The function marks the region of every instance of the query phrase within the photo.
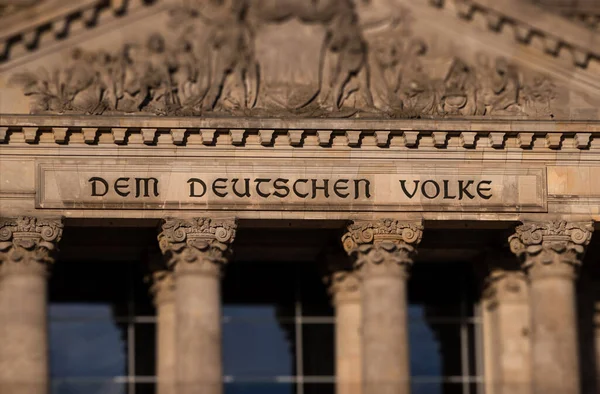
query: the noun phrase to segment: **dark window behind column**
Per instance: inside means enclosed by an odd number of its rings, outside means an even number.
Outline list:
[[[51,394],[154,394],[154,338],[155,334],[154,311],[147,293],[149,287],[144,282],[144,272],[140,264],[124,262],[90,263],[65,263],[57,262],[50,279],[49,320]]]
[[[333,394],[335,390],[334,361],[334,314],[317,263],[234,263],[227,266],[223,284],[223,350],[225,394]],[[155,314],[144,278],[144,265],[138,262],[76,263],[56,263],[50,282],[49,322],[52,394],[154,394],[155,372]],[[469,265],[419,263],[414,266],[409,284],[409,330],[413,394],[475,394],[475,384],[478,380],[475,368],[475,335],[479,320],[473,316],[473,282]]]

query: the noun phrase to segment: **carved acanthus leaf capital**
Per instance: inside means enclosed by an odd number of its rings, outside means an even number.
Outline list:
[[[54,262],[54,254],[57,249],[57,244],[62,236],[63,226],[61,220],[55,219],[41,219],[34,217],[19,217],[15,218],[0,218],[0,260],[1,264],[0,269],[1,274],[16,273],[24,273],[37,272],[42,274],[46,272],[46,265]]]
[[[231,251],[230,246],[234,239],[237,225],[235,220],[228,220],[205,218],[195,218],[193,219],[166,219],[162,226],[162,232],[158,235],[159,246],[166,259],[167,264],[170,268],[180,270],[198,270],[205,273],[219,274],[222,266],[227,263]]]
[[[420,223],[406,222],[390,219],[383,219],[378,221],[356,222],[348,226],[348,231],[342,238],[344,248],[349,255],[355,259],[355,267],[365,274],[405,274],[405,267],[412,265],[417,246],[422,239],[423,228]]]
[[[528,222],[517,227],[515,233],[509,237],[510,250],[521,260],[523,269],[527,271],[545,267],[551,269],[555,269],[566,266],[572,268],[579,268],[586,248],[590,241],[593,231],[593,226],[591,222],[580,222],[550,221],[548,222]]]

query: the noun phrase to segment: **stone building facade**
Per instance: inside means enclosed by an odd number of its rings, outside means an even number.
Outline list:
[[[594,234],[600,220],[600,8],[593,2],[450,0],[84,0],[5,1],[0,7],[0,393],[15,394],[305,394],[590,394],[600,392],[600,245]]]

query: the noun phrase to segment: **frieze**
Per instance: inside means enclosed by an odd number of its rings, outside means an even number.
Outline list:
[[[544,169],[494,168],[476,166],[457,169],[449,167],[439,168],[428,166],[372,166],[334,165],[327,163],[302,166],[287,165],[280,162],[275,165],[252,163],[250,168],[241,163],[232,164],[198,161],[181,166],[174,163],[164,166],[143,165],[132,161],[127,165],[78,162],[60,164],[39,162],[38,171],[38,189],[36,196],[37,208],[126,209],[193,209],[286,210],[386,211],[452,211],[545,212],[547,196]]]
[[[218,115],[284,117],[359,117],[402,118],[506,115],[551,118],[556,91],[553,81],[547,76],[525,72],[504,58],[493,59],[481,53],[475,61],[433,53],[423,39],[413,36],[409,12],[399,9],[385,18],[367,22],[361,19],[354,1],[328,0],[315,5],[299,1],[291,1],[284,4],[253,1],[201,2],[171,9],[171,29],[163,34],[152,33],[142,42],[131,42],[112,52],[75,49],[62,68],[19,72],[12,77],[12,84],[22,86],[24,94],[31,97],[32,113],[75,113],[92,115],[105,114],[148,113],[157,115],[204,116]],[[262,36],[276,33],[280,25],[292,23],[315,30],[307,44],[309,64],[303,78],[272,80],[269,65],[275,61],[273,55],[260,50]],[[443,72],[433,72],[434,63],[447,63]]]

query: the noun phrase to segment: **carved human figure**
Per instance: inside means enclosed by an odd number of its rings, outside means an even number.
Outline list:
[[[128,43],[116,51],[79,51],[67,62],[52,70],[20,71],[11,78],[11,82],[21,86],[25,94],[32,97],[31,111],[38,112],[101,114],[106,111],[131,112],[151,112],[163,115],[198,115],[208,112],[224,112],[243,115],[274,114],[279,110],[300,116],[311,115],[351,116],[363,111],[381,116],[490,115],[518,111],[534,115],[551,115],[555,87],[547,77],[528,79],[513,65],[502,59],[471,65],[456,58],[443,80],[431,77],[432,72],[424,67],[427,45],[418,38],[411,38],[410,31],[399,10],[382,15],[375,5],[371,10],[368,0],[319,0],[309,1],[287,0],[194,0],[172,10],[170,28],[176,29],[179,38],[174,48],[167,48],[163,37],[152,33],[145,43]],[[258,105],[260,69],[255,40],[261,27],[293,20],[323,28],[320,52],[311,54],[318,74],[289,87],[297,90],[290,94],[287,88],[264,89],[260,110],[249,111]],[[271,79],[263,78],[267,87]],[[361,3],[368,4],[367,8],[360,8]]]
[[[208,88],[210,72],[208,63],[208,59],[202,57],[202,54],[198,52],[189,37],[181,36],[171,56],[175,59],[177,65],[177,69],[173,76],[174,83],[177,88],[178,100],[182,107],[191,109],[192,111],[200,109],[201,104],[207,92]]]
[[[470,67],[462,59],[455,58],[444,80],[443,87],[443,91],[440,98],[439,107],[440,114],[457,115],[474,115],[476,106],[476,88],[473,75]]]
[[[575,292],[575,279],[586,248],[590,241],[593,230],[592,222],[575,223],[563,221],[527,222],[516,228],[516,233],[509,238],[511,251],[517,255],[530,282],[531,319],[533,362],[532,368],[533,376],[533,393],[560,394],[575,394],[580,393],[578,343]]]
[[[510,64],[503,58],[496,58],[494,65],[490,64],[489,58],[483,54],[477,55],[477,63],[475,69],[477,84],[477,102],[476,115],[481,115],[499,113],[503,113],[507,111],[515,111],[519,110],[518,105],[519,92],[521,83],[519,74],[515,66]]]
[[[373,100],[369,86],[369,76],[367,58],[367,44],[358,23],[358,19],[352,0],[341,0],[335,3],[337,7],[333,13],[331,21],[326,25],[326,34],[323,46],[322,56],[321,83],[320,90],[317,100],[320,105],[335,110],[340,109],[347,98],[354,92],[358,94],[363,105],[369,108],[373,108]]]
[[[371,70],[370,76],[371,80],[370,84],[373,96],[374,106],[377,108],[390,113],[396,111],[401,111],[403,106],[402,100],[397,93],[401,79],[402,71],[402,67],[401,63],[404,50],[402,42],[389,42],[387,35],[374,38],[371,44],[370,56]]]
[[[254,33],[244,17],[248,10],[248,1],[225,0],[220,2],[208,2],[198,9],[209,25],[208,39],[203,50],[204,56],[208,56],[210,67],[210,79],[207,93],[203,100],[202,106],[204,110],[214,110],[218,103],[223,104],[225,108],[251,108],[255,106],[258,95],[258,63],[255,58],[254,49]]]
[[[128,102],[123,105],[135,111],[139,111],[147,106],[156,111],[167,111],[169,107],[175,104],[173,83],[171,79],[171,73],[172,63],[168,56],[164,39],[160,34],[152,34],[143,47],[132,45],[127,46],[125,53],[126,60],[125,64],[124,91],[128,97]]]
[[[123,98],[124,90],[124,80],[125,74],[124,58],[121,53],[113,54],[103,51],[99,51],[98,58],[95,63],[97,76],[99,80],[99,84],[102,90],[102,103],[105,108],[109,110],[114,111],[118,109],[119,101]]]
[[[408,394],[410,390],[410,382],[406,293],[406,283],[408,276],[408,269],[412,265],[417,246],[422,238],[422,226],[418,223],[411,223],[390,219],[384,219],[371,222],[355,222],[348,227],[348,231],[342,238],[344,248],[354,261],[354,267],[358,270],[361,280],[362,307],[364,394]]]
[[[56,245],[61,239],[63,226],[60,220],[28,217],[0,218],[0,339],[0,392],[14,394],[47,394],[49,370],[48,366],[47,307],[47,267],[54,262],[54,255],[57,249]]]

